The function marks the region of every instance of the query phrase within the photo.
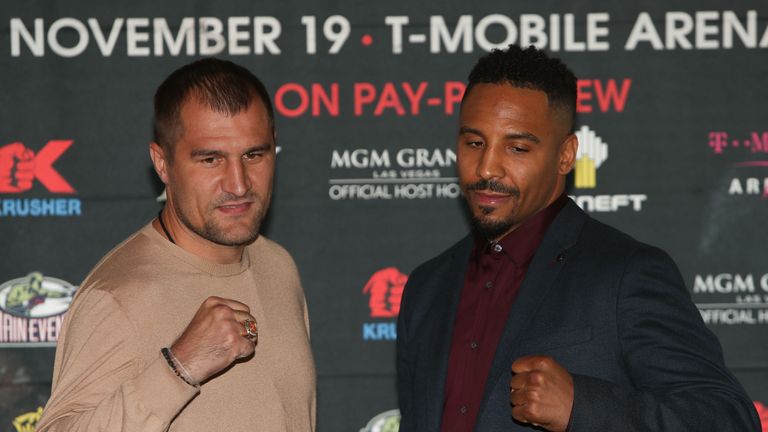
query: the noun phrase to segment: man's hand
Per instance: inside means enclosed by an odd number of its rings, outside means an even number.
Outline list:
[[[550,357],[542,356],[526,356],[518,359],[512,364],[511,368],[514,375],[510,381],[510,400],[512,404],[512,417],[521,422],[539,426],[554,432],[561,432],[566,430],[570,418],[574,396],[573,379],[569,372]]]
[[[5,193],[22,192],[31,189],[33,181],[35,177],[34,164],[34,151],[27,149],[21,142],[16,142],[0,147],[0,193]]]
[[[202,382],[225,368],[237,359],[249,356],[255,351],[255,341],[247,337],[243,322],[247,320],[257,321],[251,314],[248,306],[237,301],[212,296],[206,299],[202,304],[183,333],[171,347],[173,354],[196,382]]]

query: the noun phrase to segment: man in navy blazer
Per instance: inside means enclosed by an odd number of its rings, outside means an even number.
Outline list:
[[[404,290],[397,330],[397,366],[401,432],[492,431],[760,431],[760,421],[745,391],[725,366],[718,339],[705,327],[674,262],[665,252],[642,243],[589,217],[565,195],[566,175],[572,170],[579,142],[573,134],[577,79],[563,63],[532,47],[524,50],[514,46],[493,52],[480,59],[471,74],[461,107],[457,154],[459,180],[473,223],[473,233],[413,271]]]

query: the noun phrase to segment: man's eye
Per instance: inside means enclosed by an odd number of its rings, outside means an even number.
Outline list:
[[[512,146],[508,149],[513,153],[527,153],[529,150],[527,148],[518,146]]]
[[[208,158],[201,159],[200,162],[204,164],[209,164],[207,165],[214,164],[217,160],[217,158],[215,157],[206,157]]]
[[[483,146],[483,142],[481,141],[469,141],[467,144],[471,147],[479,148]]]
[[[244,159],[249,160],[253,160],[258,158],[262,156],[262,153],[257,151],[254,151],[246,153],[243,156]]]

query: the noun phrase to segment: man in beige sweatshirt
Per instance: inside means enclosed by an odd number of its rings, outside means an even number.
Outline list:
[[[258,234],[270,201],[275,159],[274,115],[269,96],[261,82],[247,70],[230,62],[205,58],[174,71],[158,89],[155,98],[155,136],[149,151],[156,172],[167,188],[167,205],[155,219],[107,254],[82,283],[70,310],[57,346],[52,392],[37,431],[312,431],[315,427],[315,369],[310,347],[306,303],[294,261],[283,248]]]

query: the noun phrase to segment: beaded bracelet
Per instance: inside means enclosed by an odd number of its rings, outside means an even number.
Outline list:
[[[198,388],[199,384],[195,383],[191,378],[185,368],[183,371],[184,373],[180,372],[177,367],[177,364],[183,368],[183,366],[175,357],[169,348],[165,347],[160,350],[169,366],[177,376],[187,384],[194,387]]]

